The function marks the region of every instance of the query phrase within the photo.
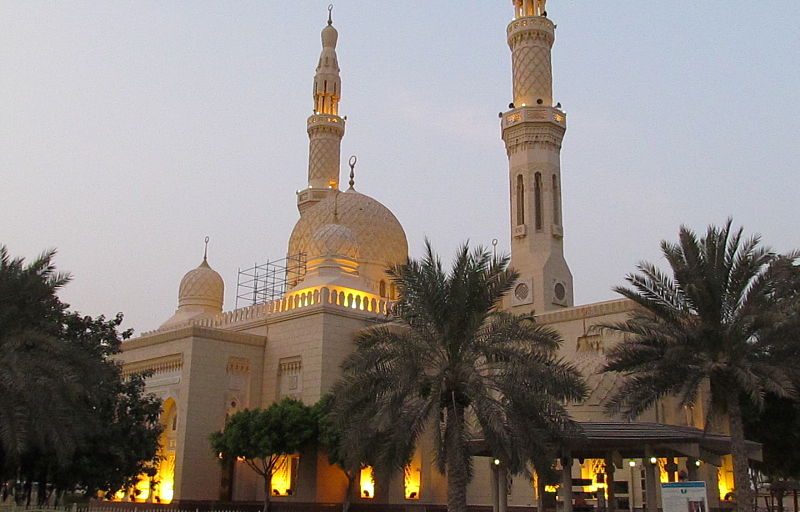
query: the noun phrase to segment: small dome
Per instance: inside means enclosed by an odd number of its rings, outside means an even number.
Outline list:
[[[187,306],[201,306],[214,308],[221,311],[223,305],[224,291],[224,282],[221,276],[209,266],[205,258],[202,263],[196,268],[190,271],[182,278],[179,288],[179,296],[178,307],[181,308]]]
[[[309,245],[309,255],[318,256],[333,256],[346,257],[355,260],[359,258],[359,245],[358,240],[352,230],[345,226],[340,224],[324,224],[314,232]]]

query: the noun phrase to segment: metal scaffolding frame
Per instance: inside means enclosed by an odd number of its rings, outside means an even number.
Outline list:
[[[236,308],[242,307],[252,305],[259,304],[282,298],[287,291],[306,275],[306,253],[298,253],[279,260],[271,261],[261,264],[256,263],[251,267],[238,270],[236,300]]]

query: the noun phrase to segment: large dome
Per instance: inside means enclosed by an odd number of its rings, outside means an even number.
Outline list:
[[[335,193],[305,211],[295,226],[289,241],[289,255],[304,253],[308,260],[325,255],[317,253],[326,248],[335,245],[348,246],[352,236],[357,242],[357,258],[359,262],[381,265],[404,263],[408,256],[408,246],[404,230],[391,211],[375,199],[351,189],[345,192]],[[334,243],[329,236],[341,233],[345,239]],[[319,235],[323,235],[327,241],[324,245],[319,243]],[[340,226],[322,229],[326,225]],[[342,225],[347,231],[341,230]]]

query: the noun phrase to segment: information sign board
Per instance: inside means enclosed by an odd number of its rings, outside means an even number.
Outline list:
[[[662,504],[663,512],[709,512],[707,499],[706,484],[702,481],[689,481],[685,482],[664,483],[661,485],[662,491]]]

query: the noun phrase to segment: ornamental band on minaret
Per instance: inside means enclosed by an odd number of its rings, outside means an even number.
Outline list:
[[[509,160],[511,240],[511,265],[520,272],[520,279],[510,296],[510,305],[518,310],[541,312],[574,305],[572,276],[563,254],[563,237],[561,195],[560,150],[566,127],[566,115],[557,104],[553,107],[552,86],[551,49],[555,39],[555,26],[546,15],[545,0],[513,0],[514,18],[507,28],[507,40],[512,53],[513,101],[509,106],[510,110],[501,115],[501,129]]]
[[[338,33],[332,24],[331,11],[333,6],[329,6],[328,24],[321,32],[322,48],[314,80],[313,89],[314,108],[313,113],[307,120],[307,130],[309,141],[308,188],[298,191],[298,208],[301,214],[310,206],[325,198],[333,191],[338,190],[340,171],[340,148],[345,129],[345,120],[338,115],[338,106],[341,95],[341,83],[336,48]]]

